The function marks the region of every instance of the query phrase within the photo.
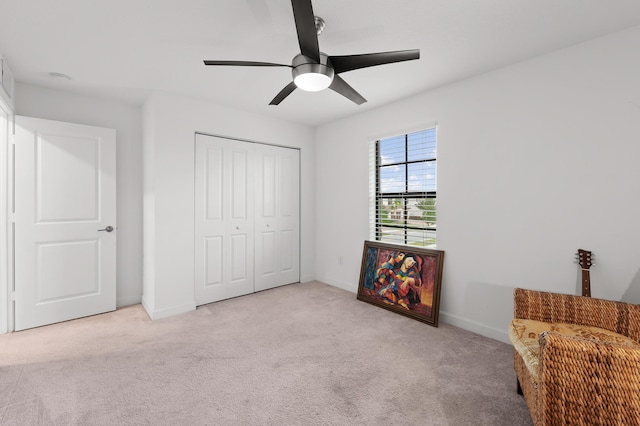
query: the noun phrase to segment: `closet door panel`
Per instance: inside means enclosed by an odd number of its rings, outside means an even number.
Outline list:
[[[294,158],[294,154],[298,155],[297,152],[284,152],[281,157],[280,166],[281,177],[280,181],[281,189],[281,208],[280,212],[282,219],[296,222],[299,204],[297,186],[298,165]]]
[[[259,249],[262,258],[260,272],[262,276],[266,276],[275,274],[276,250],[277,252],[276,240],[276,236],[275,232],[261,232],[260,237],[262,243]]]
[[[276,203],[276,159],[274,155],[265,154],[261,156],[261,175],[262,184],[261,182],[262,190],[261,195],[259,195],[262,202],[262,209],[260,212],[261,218],[271,218],[275,217]]]
[[[248,264],[247,259],[249,255],[249,251],[247,245],[247,236],[240,234],[231,236],[231,256],[230,260],[231,266],[231,282],[242,282],[250,279],[247,273],[247,268]]]
[[[253,256],[254,232],[253,219],[253,204],[254,190],[251,184],[253,180],[250,164],[252,160],[251,148],[252,144],[233,141],[212,136],[196,135],[195,212],[195,288],[196,306],[250,293],[254,291]]]
[[[206,147],[205,151],[205,163],[202,172],[203,183],[202,194],[205,198],[203,205],[205,212],[198,211],[195,215],[202,214],[204,218],[201,228],[202,232],[198,239],[204,250],[199,254],[203,257],[202,286],[207,287],[221,285],[223,281],[222,272],[222,261],[224,238],[223,213],[222,183],[223,179],[222,167],[223,161],[223,150],[219,147]]]
[[[276,210],[276,175],[277,159],[275,153],[265,146],[257,146],[256,163],[256,210],[255,215],[256,237],[255,264],[255,287],[256,291],[274,287],[277,280],[276,272],[278,268],[276,264],[277,256],[275,252],[278,250],[277,241]]]
[[[231,141],[227,142],[232,146],[229,163],[231,168],[228,192],[231,210],[227,224],[227,233],[229,237],[228,260],[230,267],[230,276],[227,277],[234,289],[238,291],[237,295],[254,292],[253,265],[254,261],[253,254],[254,234],[253,217],[254,201],[253,176],[251,164],[253,160],[251,153],[254,144]]]
[[[257,235],[256,256],[256,279],[255,284],[256,290],[262,290],[299,281],[299,150],[270,146],[261,146],[258,152],[259,160],[257,164],[256,174],[261,181],[256,186],[256,198],[258,207],[256,213],[256,227]]]
[[[247,204],[248,200],[247,195],[249,191],[247,179],[248,177],[248,153],[245,151],[238,151],[234,150],[231,154],[232,158],[231,165],[231,186],[229,194],[231,198],[232,211],[231,218],[235,220],[247,220]]]
[[[222,221],[223,217],[222,212],[223,204],[222,193],[223,171],[222,167],[223,161],[223,150],[220,148],[206,148],[205,183],[206,193],[206,220],[210,223],[213,221]]]
[[[281,233],[281,273],[289,273],[295,270],[295,265],[297,262],[297,257],[295,254],[295,233],[290,230],[283,230]]]
[[[221,236],[205,237],[205,245],[206,243],[205,251],[206,271],[205,280],[203,284],[205,287],[222,284],[223,271],[222,264],[223,243],[223,239]]]
[[[281,161],[279,169],[280,175],[279,184],[281,191],[279,220],[279,253],[280,259],[278,263],[280,267],[279,274],[281,283],[290,283],[299,281],[300,225],[299,207],[300,201],[300,193],[299,184],[300,180],[299,163],[299,151],[295,150],[285,150],[281,152]]]

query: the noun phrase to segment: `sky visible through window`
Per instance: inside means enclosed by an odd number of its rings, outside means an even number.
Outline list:
[[[409,134],[405,140],[405,135],[380,140],[379,146],[380,160],[380,193],[426,192],[436,192],[436,128]]]

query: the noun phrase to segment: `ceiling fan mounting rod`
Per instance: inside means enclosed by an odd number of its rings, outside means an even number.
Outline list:
[[[314,20],[315,24],[316,32],[318,36],[322,33],[325,27],[325,22],[322,18],[318,16],[314,16]]]

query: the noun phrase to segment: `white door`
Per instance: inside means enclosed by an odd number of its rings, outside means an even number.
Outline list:
[[[265,145],[256,145],[257,156],[256,167],[256,201],[255,290],[259,291],[299,281],[299,150]]]
[[[253,144],[216,137],[196,134],[195,228],[195,290],[196,306],[254,292],[254,200],[253,149]]]
[[[114,310],[116,306],[116,147],[115,130],[25,117],[15,116],[15,329],[20,330]]]

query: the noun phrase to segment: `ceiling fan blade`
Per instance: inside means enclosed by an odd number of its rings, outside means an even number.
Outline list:
[[[293,67],[290,65],[281,64],[265,62],[245,61],[220,60],[204,60],[204,65],[225,66],[251,66],[280,67]]]
[[[411,49],[413,50],[408,50],[385,52],[355,55],[333,56],[329,57],[333,68],[336,73],[340,73],[357,69],[386,64],[411,60],[419,59],[420,55],[419,49]]]
[[[290,94],[295,90],[297,86],[296,86],[294,82],[291,82],[280,91],[274,98],[270,103],[269,105],[278,105]]]
[[[363,97],[349,85],[339,76],[335,75],[331,85],[330,84],[329,88],[342,95],[349,99],[358,105],[360,105],[368,100]]]
[[[293,11],[301,53],[306,56],[320,64],[320,58],[319,47],[314,15],[312,7],[311,0],[292,0]]]

